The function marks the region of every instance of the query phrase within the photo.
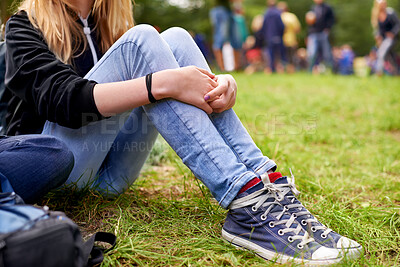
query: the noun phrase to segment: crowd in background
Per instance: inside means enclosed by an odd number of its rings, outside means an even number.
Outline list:
[[[306,25],[301,25],[297,15],[291,12],[287,2],[272,0],[266,0],[266,11],[252,18],[250,25],[247,25],[244,13],[244,0],[214,0],[214,5],[210,12],[210,19],[213,30],[212,47],[210,48],[204,34],[193,34],[194,39],[210,63],[214,62],[220,71],[242,70],[249,74],[259,71],[267,73],[282,72],[292,73],[296,71],[308,71],[316,74],[326,72],[331,72],[344,75],[352,75],[358,68],[365,70],[370,74],[383,75],[400,75],[400,57],[395,51],[394,47],[399,36],[400,22],[395,10],[387,6],[386,0],[375,0],[371,12],[371,23],[373,30],[370,37],[375,39],[375,44],[364,57],[356,56],[349,43],[331,47],[331,31],[335,24],[335,16],[333,8],[324,0],[309,0],[315,2],[304,16]],[[299,47],[299,37],[302,27],[306,29],[307,33],[303,47]],[[1,34],[4,29],[0,29]]]
[[[297,16],[291,12],[287,3],[274,0],[266,0],[266,13],[255,16],[252,20],[249,33],[244,17],[243,0],[216,0],[214,6],[210,11],[210,17],[213,28],[213,34],[212,55],[218,67],[222,71],[243,70],[249,74],[260,70],[268,74],[276,72],[280,73],[285,72],[292,73],[296,71],[307,71],[317,74],[325,71],[346,75],[354,74],[354,65],[362,65],[369,69],[369,73],[379,75],[386,74],[395,75],[399,74],[399,58],[396,54],[394,48],[400,29],[400,23],[395,11],[386,5],[386,0],[375,0],[371,15],[371,23],[374,30],[375,46],[371,48],[371,52],[363,58],[356,58],[355,54],[349,44],[331,47],[330,36],[335,23],[335,16],[333,8],[323,0],[315,0],[309,12],[304,15],[307,26],[307,36],[305,42],[305,47],[299,47],[298,38],[302,26]],[[205,53],[209,60],[211,60],[211,54]]]

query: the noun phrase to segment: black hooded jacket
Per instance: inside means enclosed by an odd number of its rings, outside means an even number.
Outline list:
[[[74,59],[72,65],[66,64],[57,59],[55,55],[51,52],[42,35],[30,22],[26,13],[21,11],[10,18],[6,26],[6,69],[5,82],[9,97],[9,108],[7,116],[8,129],[7,134],[12,135],[40,133],[46,120],[57,123],[62,126],[73,128],[78,128],[89,123],[103,118],[97,109],[93,95],[93,89],[96,82],[82,78],[94,65],[91,52],[88,48],[80,55]],[[102,57],[97,45],[95,32],[93,30],[91,34],[98,58]],[[93,29],[93,19],[89,17],[89,27]]]
[[[334,24],[335,20],[334,13],[331,7],[325,3],[321,3],[323,4],[313,6],[312,9],[316,16],[316,22],[312,25],[309,28],[309,34],[314,33],[320,33],[327,29],[330,30]]]

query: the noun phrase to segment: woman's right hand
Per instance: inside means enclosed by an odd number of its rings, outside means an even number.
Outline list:
[[[204,98],[206,94],[218,86],[218,84],[214,79],[215,75],[203,69],[193,66],[190,66],[177,69],[164,70],[153,74],[153,88],[160,91],[153,93],[156,99],[169,97],[185,103],[193,105],[203,110],[208,114],[210,114],[214,111]]]

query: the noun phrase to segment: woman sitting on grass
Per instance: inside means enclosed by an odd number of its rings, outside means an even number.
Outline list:
[[[222,232],[224,238],[233,244],[253,250],[262,257],[280,262],[305,262],[313,264],[327,264],[339,262],[346,256],[357,257],[362,250],[359,244],[334,232],[316,220],[293,195],[296,190],[292,180],[275,172],[276,164],[267,157],[262,155],[232,109],[236,96],[236,82],[231,75],[213,75],[203,56],[188,33],[180,28],[172,28],[160,34],[151,26],[141,25],[133,27],[132,4],[130,0],[111,1],[107,0],[24,0],[20,7],[20,11],[9,20],[6,31],[7,47],[7,65],[6,82],[9,89],[19,98],[23,99],[23,109],[15,119],[13,133],[26,133],[43,132],[57,137],[64,141],[74,154],[75,164],[67,183],[77,183],[80,187],[93,180],[93,187],[109,195],[122,193],[136,180],[159,132],[197,178],[205,184],[222,207],[229,210]]]

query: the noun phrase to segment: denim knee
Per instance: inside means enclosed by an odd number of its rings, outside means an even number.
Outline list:
[[[52,180],[54,188],[58,187],[65,183],[71,172],[74,165],[74,156],[65,143],[58,139],[52,136],[43,135],[43,141],[45,142],[41,141],[42,145],[47,147],[48,153],[51,154],[51,157],[47,157],[46,159],[48,166],[57,166],[57,170],[53,174]]]
[[[192,37],[188,31],[180,27],[173,27],[168,29],[161,33],[162,38],[166,41],[173,52],[180,48],[185,49],[187,43],[194,43],[193,37]]]
[[[142,35],[149,36],[153,35],[157,35],[159,34],[157,30],[152,26],[148,24],[138,24],[128,30],[124,35],[126,35],[131,36],[133,33],[135,36]]]
[[[140,24],[133,27],[126,32],[123,36],[132,41],[138,46],[143,45],[152,49],[162,49],[159,44],[162,42],[163,38],[161,38],[160,33],[152,26],[147,24]],[[178,27],[172,27],[161,33],[163,35],[167,34],[170,35],[175,36],[175,38],[185,38],[186,36],[190,37],[190,35],[187,31],[182,28]],[[177,39],[178,42],[183,40]]]
[[[177,41],[183,41],[191,40],[193,39],[189,32],[186,30],[180,27],[172,27],[161,33],[163,39],[178,39]]]
[[[60,171],[58,180],[58,184],[55,186],[57,187],[65,183],[69,176],[73,168],[75,160],[73,154],[67,147],[63,142],[62,144],[62,148],[59,150],[58,155],[59,153],[59,158],[64,162],[63,164],[64,168],[61,168]]]
[[[74,165],[74,156],[64,143],[54,137],[43,135],[20,135],[22,136],[9,137],[2,140],[3,146],[0,155],[0,171],[9,181],[14,190],[18,194],[28,203],[32,203],[36,201],[50,190],[59,186],[66,181]]]
[[[178,67],[175,59],[174,58],[168,45],[153,26],[145,24],[140,24],[129,29],[112,47],[112,50],[121,52],[121,61],[129,68],[128,72],[130,73],[129,78],[134,78],[138,75],[144,75],[149,71],[142,68],[150,68],[150,72],[154,72],[166,69],[174,68]],[[140,74],[143,70],[145,72]]]
[[[152,26],[147,24],[139,24],[129,29],[121,38],[117,40],[116,44],[119,46],[131,43],[140,48],[142,46],[150,49],[151,50],[157,48],[159,43],[161,39],[159,32]]]

